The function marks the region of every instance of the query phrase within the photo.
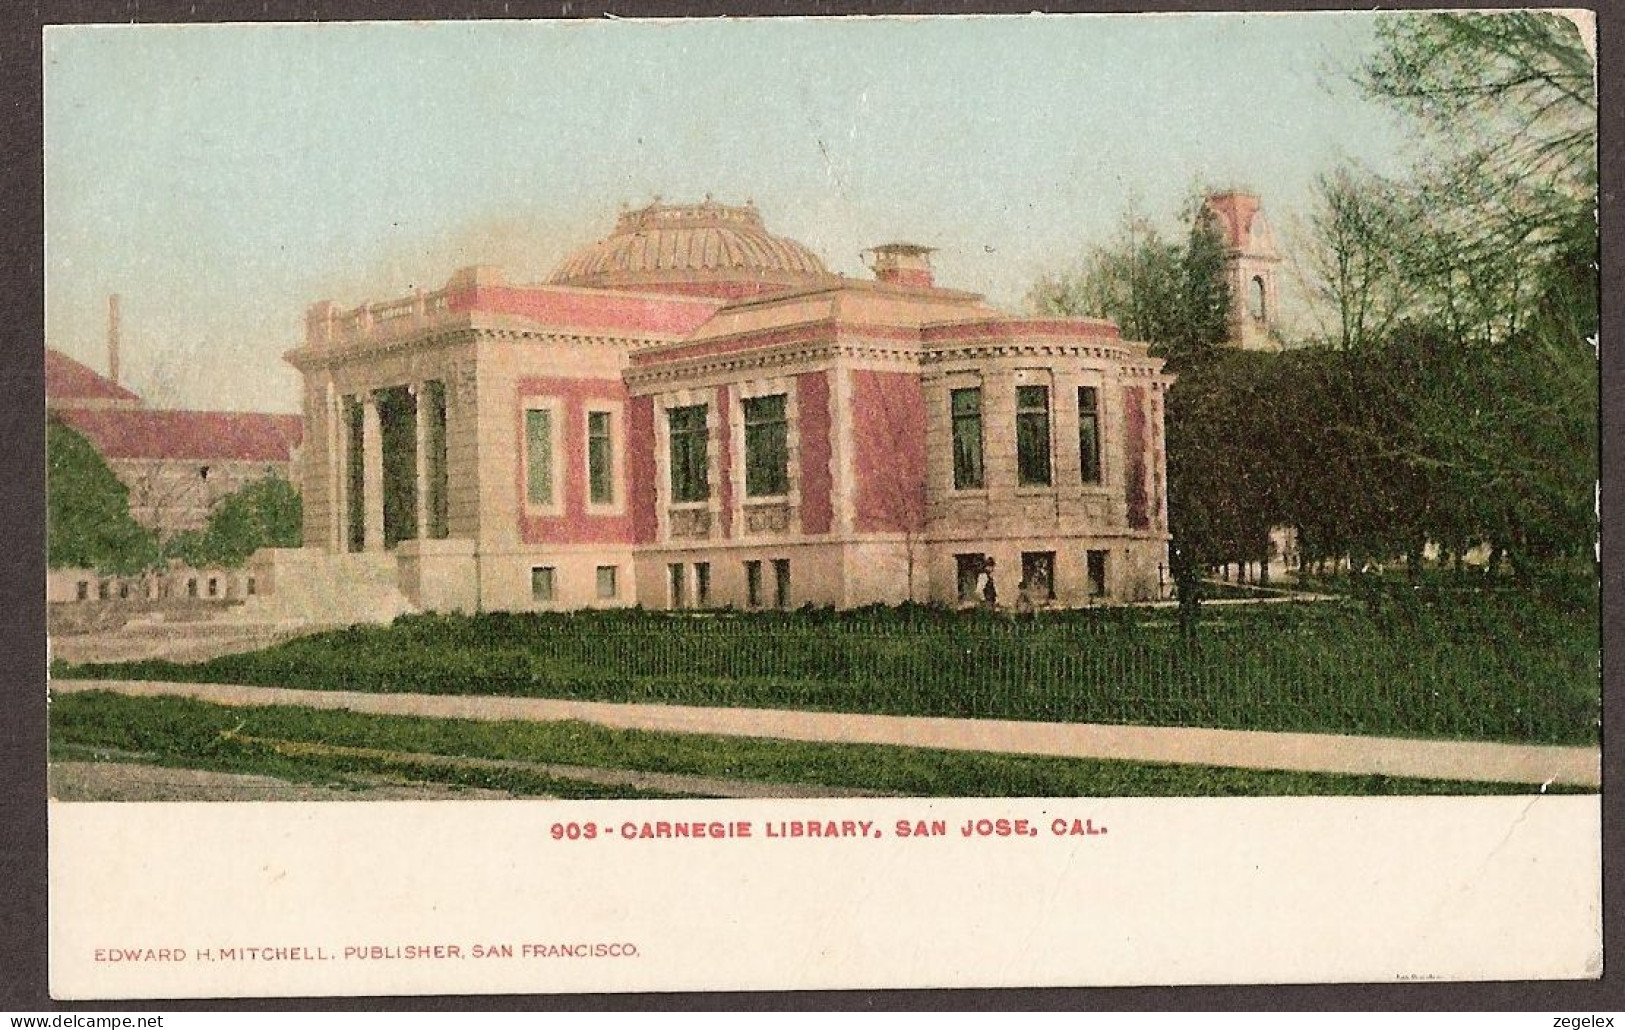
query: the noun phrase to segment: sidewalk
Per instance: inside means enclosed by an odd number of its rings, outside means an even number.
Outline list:
[[[1149,727],[897,716],[757,709],[643,705],[532,698],[343,692],[229,685],[107,680],[58,680],[51,683],[53,692],[111,691],[134,696],[184,696],[225,705],[287,705],[380,714],[493,721],[580,721],[621,729],[770,738],[808,742],[871,744],[1081,758],[1483,782],[1548,783],[1600,788],[1600,750],[1594,747],[1568,747],[1191,728]]]

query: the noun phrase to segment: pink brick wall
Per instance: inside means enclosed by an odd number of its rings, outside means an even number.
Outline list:
[[[1128,523],[1132,529],[1149,529],[1149,504],[1146,485],[1146,433],[1145,392],[1142,387],[1128,387],[1123,390],[1124,406],[1124,453],[1125,483]]]
[[[556,377],[525,377],[518,382],[514,422],[520,446],[516,449],[515,475],[521,538],[525,543],[631,543],[633,536],[632,518],[627,514],[597,514],[587,511],[586,413],[589,400],[608,400],[625,404],[628,396],[620,379],[580,379]],[[563,514],[556,516],[531,515],[525,512],[524,411],[526,400],[552,396],[562,400],[562,426],[555,427],[560,439],[555,446],[555,462],[562,462]],[[627,448],[623,438],[616,443],[613,485],[616,497],[626,501],[628,485]],[[622,503],[622,512],[630,511],[628,504]]]
[[[653,413],[655,400],[651,396],[632,397],[627,408],[626,468],[629,485],[628,508],[634,542],[653,543],[657,535],[655,437]]]
[[[822,534],[830,532],[833,522],[832,482],[830,465],[831,449],[830,386],[827,372],[815,372],[797,375],[797,400],[798,416],[801,515],[801,529],[806,534]]]
[[[731,422],[733,389],[729,384],[718,386],[714,402],[718,416],[718,467],[719,471],[717,487],[720,506],[719,528],[722,538],[732,537],[732,512],[734,493],[732,470],[732,441]]]
[[[852,372],[853,463],[856,482],[855,527],[859,532],[913,532],[923,527],[925,506],[925,436],[926,414],[920,380],[916,374],[897,372],[856,371]]]
[[[680,334],[686,334],[711,317],[719,302],[710,300],[694,300],[607,293],[597,295],[559,288],[499,286],[478,286],[456,291],[447,296],[446,305],[452,311],[474,310],[519,315],[547,324],[606,330],[625,330]]]

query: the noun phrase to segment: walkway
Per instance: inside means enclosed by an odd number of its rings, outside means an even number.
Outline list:
[[[1594,747],[1563,747],[1274,732],[894,716],[758,709],[644,705],[512,697],[368,693],[207,684],[104,680],[57,680],[50,687],[60,693],[102,690],[137,696],[185,696],[225,705],[287,705],[380,714],[493,721],[581,721],[613,728],[781,739],[809,742],[871,744],[1049,756],[1464,781],[1600,786],[1600,750]]]

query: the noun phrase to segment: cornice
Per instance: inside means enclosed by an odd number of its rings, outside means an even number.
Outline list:
[[[834,361],[841,349],[830,340],[819,343],[780,346],[772,349],[730,353],[678,363],[665,363],[652,367],[630,367],[623,371],[623,378],[630,389],[734,374],[739,372],[779,368],[793,365]]]
[[[1114,362],[1126,367],[1134,359],[1122,346],[1101,344],[1010,341],[967,340],[939,345],[928,344],[922,349],[921,360],[925,365],[961,360],[965,358],[1045,357],[1060,358],[1091,358]]]
[[[459,326],[429,329],[419,333],[382,340],[371,340],[356,344],[297,349],[286,353],[283,358],[300,370],[330,368],[360,364],[419,348],[455,345],[486,340],[529,342],[545,345],[611,347],[628,351],[648,343],[648,338],[585,333],[570,333],[505,326],[467,324]]]

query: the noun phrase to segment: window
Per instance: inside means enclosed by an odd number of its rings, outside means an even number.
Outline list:
[[[525,412],[526,435],[527,500],[530,504],[546,506],[554,503],[553,465],[553,419],[551,410],[531,409]]]
[[[609,504],[613,502],[613,447],[611,431],[611,413],[602,411],[588,412],[588,469],[590,501],[594,504]]]
[[[1022,557],[1022,577],[1021,590],[1027,600],[1037,603],[1048,602],[1054,600],[1054,574],[1055,552],[1023,552]]]
[[[959,489],[978,489],[984,487],[981,391],[978,387],[951,391],[950,399],[952,433],[954,488]]]
[[[198,582],[195,578],[187,580],[187,595],[194,598],[198,596]],[[103,592],[102,596],[106,598],[105,588],[105,584],[103,584]]]
[[[1248,302],[1249,314],[1253,319],[1262,320],[1266,317],[1266,295],[1264,279],[1260,276],[1255,276],[1250,280],[1248,292]]]
[[[1051,485],[1049,389],[1045,386],[1018,386],[1017,391],[1017,434],[1018,481],[1021,486]]]
[[[956,569],[957,595],[959,601],[977,603],[982,600],[978,587],[978,582],[985,564],[985,556],[979,553],[955,555]]]
[[[555,597],[555,568],[542,566],[531,568],[531,591],[533,602],[544,604],[551,603]]]
[[[669,409],[671,477],[672,499],[676,502],[694,502],[707,500],[709,495],[707,443],[707,407],[702,405]]]
[[[1088,485],[1101,483],[1100,417],[1098,407],[1098,394],[1095,387],[1078,387],[1079,437],[1081,480]]]
[[[618,595],[617,572],[617,566],[599,566],[596,571],[597,585],[597,596],[601,599],[613,599]]]
[[[786,559],[775,559],[773,563],[775,578],[775,606],[779,608],[786,608],[790,606],[791,583],[790,578],[790,561]]]
[[[207,582],[207,593],[209,597],[214,597],[218,596],[219,590],[219,584],[216,578],[210,577]]]
[[[128,599],[130,592],[129,584],[126,582],[121,582],[119,585],[119,597],[122,599]]]
[[[256,593],[256,581],[254,577],[247,577],[245,584],[245,594],[253,597]]]
[[[1089,550],[1086,556],[1089,597],[1105,597],[1107,590],[1107,552],[1102,550]]]
[[[684,566],[680,563],[668,564],[669,588],[669,607],[673,609],[681,609],[686,607]]]
[[[695,588],[695,602],[697,607],[707,607],[710,600],[710,563],[695,563],[693,567]]]
[[[89,599],[89,585],[88,581],[79,581],[76,585],[76,596],[78,601],[85,601]]]
[[[746,495],[750,497],[775,496],[789,493],[787,397],[784,393],[770,396],[748,398],[743,401],[746,462],[745,469]]]
[[[762,606],[762,561],[745,561],[744,565],[746,574],[747,596],[747,605],[753,608]]]

